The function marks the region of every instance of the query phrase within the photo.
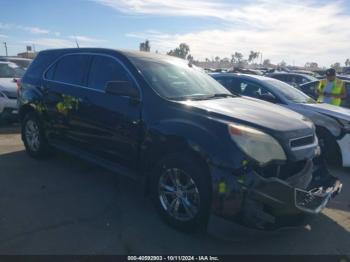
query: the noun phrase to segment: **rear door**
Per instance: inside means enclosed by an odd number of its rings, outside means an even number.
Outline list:
[[[81,140],[85,142],[90,151],[104,158],[129,166],[134,165],[138,155],[138,149],[140,138],[141,103],[133,101],[128,97],[121,96],[105,93],[106,83],[110,81],[129,81],[135,86],[137,85],[128,70],[120,61],[113,57],[100,54],[102,55],[93,55],[89,73],[87,80],[87,88],[85,88],[79,102],[79,108],[77,117],[81,127],[79,134]]]
[[[78,120],[78,113],[80,106],[80,102],[87,80],[87,73],[91,60],[91,56],[84,54],[69,54],[62,57],[50,67],[44,75],[43,85],[44,101],[44,107],[47,111],[47,119],[50,127],[50,131],[48,135],[49,139],[62,140],[69,143],[78,144],[84,142],[79,140],[80,124]]]

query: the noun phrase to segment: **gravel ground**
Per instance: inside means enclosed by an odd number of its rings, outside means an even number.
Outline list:
[[[309,226],[284,229],[272,232],[263,232],[245,228],[213,216],[206,234],[186,234],[178,232],[164,224],[155,211],[149,199],[145,197],[141,186],[126,178],[65,155],[58,154],[48,160],[40,161],[28,157],[24,150],[17,126],[0,128],[0,254],[154,254],[316,254],[350,254],[350,169],[331,170],[342,180],[344,186],[343,191]]]

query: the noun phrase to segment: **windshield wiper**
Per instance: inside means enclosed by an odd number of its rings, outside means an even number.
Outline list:
[[[226,93],[217,93],[213,95],[208,97],[209,98],[218,98],[233,97],[237,97],[237,95]]]
[[[237,95],[235,95],[227,93],[216,93],[218,94],[208,95],[202,95],[186,96],[171,98],[174,100],[205,100],[217,98],[233,97],[237,97]]]

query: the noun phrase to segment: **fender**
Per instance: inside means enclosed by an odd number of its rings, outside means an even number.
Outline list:
[[[167,119],[159,122],[150,127],[146,133],[144,141],[141,147],[141,167],[148,171],[166,154],[177,152],[189,151],[194,153],[207,163],[209,169],[214,167],[225,169],[230,169],[239,168],[240,164],[244,158],[244,155],[232,141],[228,134],[226,125],[215,121],[211,121],[210,130],[216,130],[215,134],[207,128],[197,122],[183,119]]]
[[[314,126],[320,126],[325,128],[326,129],[336,138],[340,137],[342,134],[342,127],[338,121],[335,118],[325,114],[317,112],[313,110],[305,109],[301,107],[297,106],[299,107],[293,107],[290,109],[294,110],[307,117],[316,125]]]

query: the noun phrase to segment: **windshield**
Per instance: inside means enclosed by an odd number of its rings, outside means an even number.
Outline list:
[[[305,75],[305,78],[308,79],[309,82],[313,81],[317,81],[318,79],[316,77],[308,75]]]
[[[268,79],[264,81],[269,85],[271,89],[280,93],[287,99],[296,103],[316,103],[313,99],[294,87],[281,81],[274,79]]]
[[[202,70],[193,65],[190,65],[185,61],[178,59],[172,58],[160,60],[131,57],[130,59],[141,72],[150,86],[161,96],[173,100],[202,99],[218,98],[232,95],[226,88],[209,76]]]
[[[17,64],[11,63],[0,63],[0,78],[21,78],[23,75],[25,71],[21,68],[16,65]]]

